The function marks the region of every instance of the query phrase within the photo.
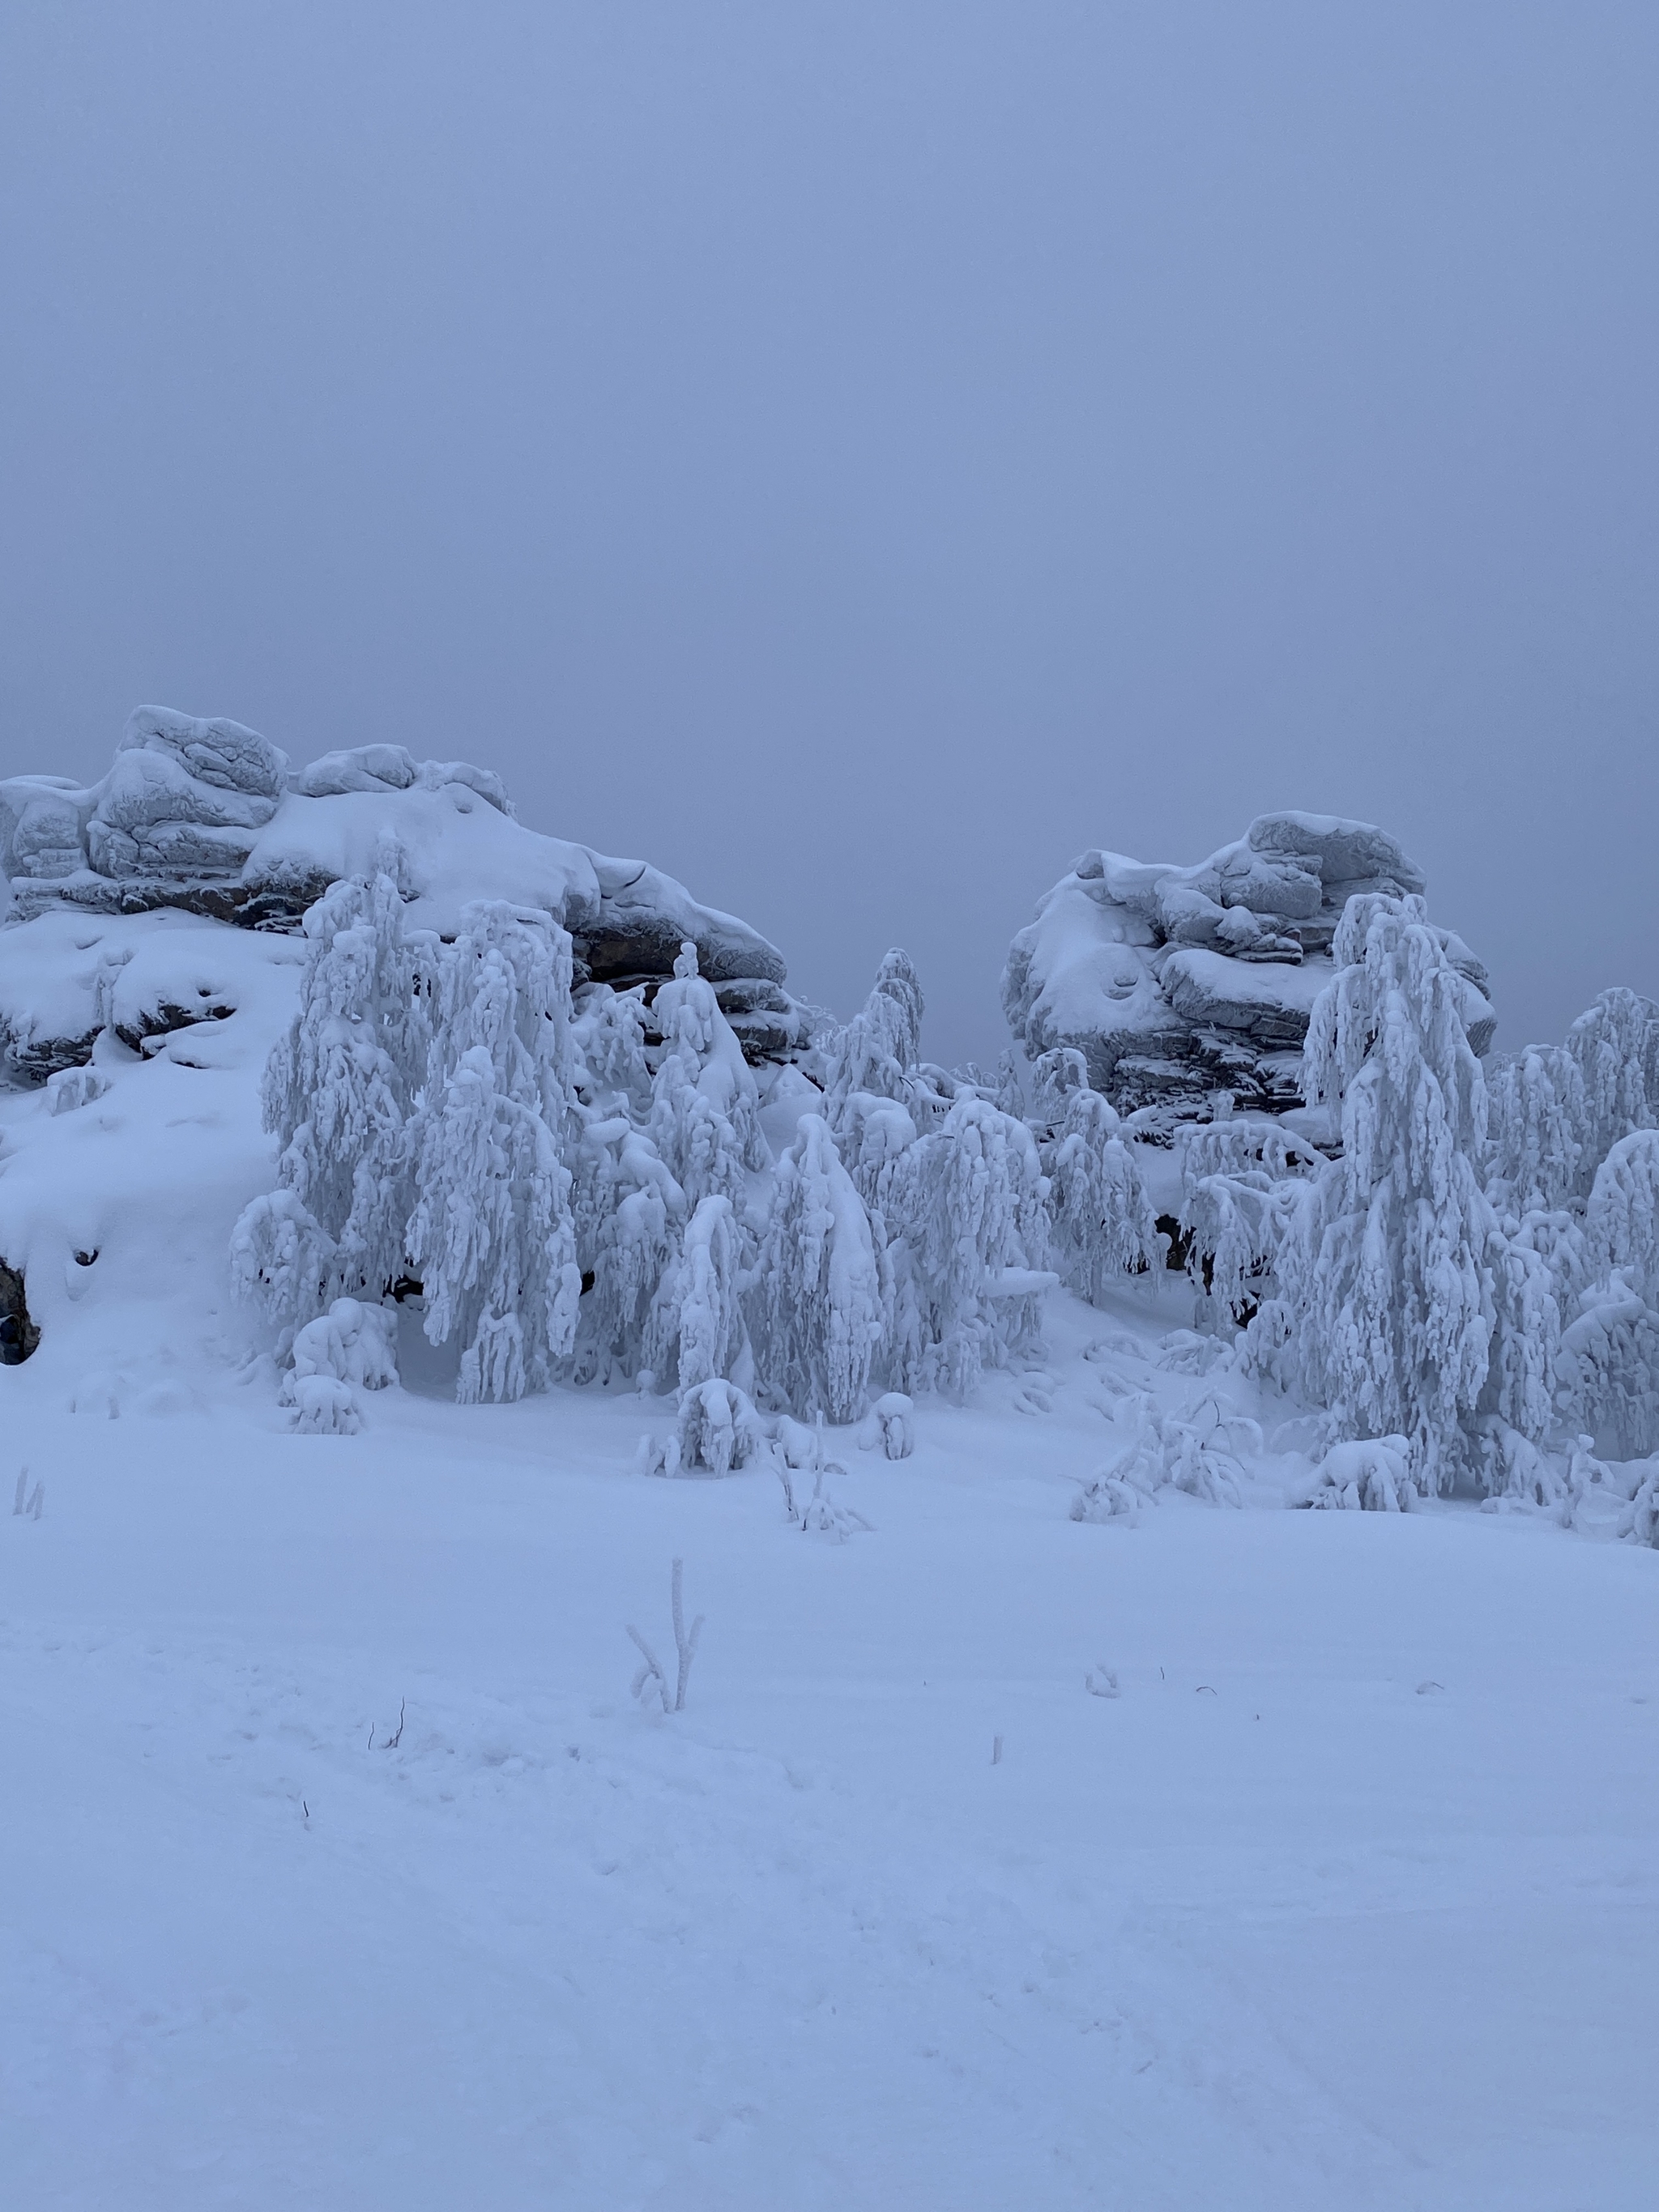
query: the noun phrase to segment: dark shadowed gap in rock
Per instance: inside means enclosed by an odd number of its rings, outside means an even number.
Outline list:
[[[27,1311],[23,1273],[0,1260],[0,1364],[18,1365],[33,1354],[40,1341],[40,1331]]]

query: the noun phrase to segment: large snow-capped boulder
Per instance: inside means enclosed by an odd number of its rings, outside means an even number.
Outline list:
[[[1372,824],[1289,811],[1258,817],[1243,837],[1194,866],[1141,863],[1107,851],[1088,851],[1040,903],[1036,920],[1013,940],[1003,978],[1004,1008],[1016,1038],[1030,1057],[1064,1046],[1084,1053],[1092,1084],[1152,1133],[1206,1111],[1215,1093],[1226,1089],[1239,1104],[1279,1112],[1300,1105],[1301,1050],[1314,1000],[1334,972],[1328,949],[1346,902],[1358,892],[1421,893],[1426,879],[1392,837]],[[1495,1029],[1486,970],[1451,931],[1437,932],[1465,986],[1464,1020],[1475,1051],[1485,1053]]]
[[[499,775],[465,762],[417,761],[402,746],[384,742],[330,752],[295,773],[283,751],[241,724],[147,706],[131,716],[109,775],[88,788],[52,776],[19,776],[0,783],[0,860],[9,885],[12,921],[66,910],[106,916],[177,909],[263,931],[292,931],[329,884],[394,859],[411,925],[452,933],[467,902],[487,896],[550,910],[573,935],[580,976],[648,988],[671,973],[681,945],[690,939],[751,1058],[781,1056],[808,1042],[811,1017],[782,990],[787,968],[778,950],[738,918],[700,904],[683,885],[641,860],[611,858],[519,823]],[[44,1076],[73,1061],[80,1039],[33,1022],[6,1033],[14,1073]]]

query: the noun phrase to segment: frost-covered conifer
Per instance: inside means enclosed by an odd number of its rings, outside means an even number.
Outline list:
[[[1462,1023],[1462,984],[1427,921],[1422,899],[1366,894],[1349,900],[1334,940],[1338,973],[1314,1006],[1304,1064],[1309,1101],[1340,1109],[1343,1152],[1301,1191],[1278,1258],[1279,1292],[1251,1324],[1253,1344],[1280,1353],[1274,1364],[1309,1402],[1328,1407],[1337,1423],[1358,1437],[1408,1437],[1418,1480],[1427,1488],[1446,1487],[1465,1455],[1464,1437],[1486,1379],[1495,1314],[1486,1255],[1497,1225],[1475,1170],[1486,1142],[1484,1083]]]
[[[1118,1133],[1121,1125],[1115,1111],[1103,1096],[1085,1086],[1066,1091],[1055,1134],[1042,1149],[1041,1161],[1049,1185],[1049,1219],[1054,1261],[1066,1285],[1091,1304],[1101,1304],[1107,1289],[1127,1274],[1144,1272],[1159,1256],[1155,1221],[1133,1155]]]
[[[680,1252],[665,1267],[648,1317],[645,1356],[660,1385],[672,1376],[684,1391],[716,1377],[748,1381],[747,1335],[741,1304],[744,1237],[729,1198],[713,1194],[702,1199],[685,1229]]]
[[[1583,1079],[1578,1060],[1563,1047],[1533,1046],[1488,1075],[1487,1193],[1503,1217],[1516,1218],[1534,1212],[1561,1208],[1577,1192],[1580,1152],[1589,1137]]]
[[[606,1115],[621,1110],[637,1121],[649,1113],[653,1085],[644,1041],[645,1012],[641,990],[618,992],[604,984],[586,985],[573,1029],[574,1041],[583,1066],[583,1093],[595,1109]]]
[[[1188,1130],[1182,1146],[1182,1194],[1178,1220],[1188,1246],[1187,1272],[1206,1300],[1211,1319],[1228,1326],[1247,1321],[1271,1291],[1274,1259],[1296,1206],[1296,1188],[1322,1165],[1320,1154],[1280,1124],[1261,1117],[1225,1115]]]
[[[772,1212],[752,1277],[746,1306],[758,1377],[804,1418],[820,1413],[835,1424],[855,1419],[863,1413],[872,1355],[883,1336],[884,1320],[876,1255],[866,1208],[841,1161],[828,1125],[820,1115],[803,1116],[793,1142],[779,1162]]]
[[[1035,1140],[1026,1126],[975,1096],[958,1097],[939,1129],[921,1139],[904,1157],[902,1184],[895,1194],[894,1227],[908,1249],[910,1276],[921,1322],[921,1374],[893,1371],[890,1379],[900,1389],[930,1382],[964,1399],[985,1368],[1040,1345],[1042,1297],[1055,1279],[1048,1272],[1046,1186]]]
[[[740,1220],[746,1200],[744,1148],[729,1118],[700,1081],[702,1072],[684,1050],[669,1048],[664,1053],[655,1077],[648,1129],[659,1157],[682,1189],[688,1206],[695,1210],[707,1196],[718,1195],[727,1200]]]
[[[261,1297],[270,1317],[289,1328],[301,1327],[343,1294],[377,1301],[404,1268],[404,1230],[412,1202],[409,1119],[426,1069],[434,941],[405,937],[393,854],[372,878],[337,882],[305,915],[307,954],[295,1018],[271,1054],[263,1085],[265,1121],[282,1145],[276,1198],[254,1201],[236,1225],[232,1244],[238,1279]]]
[[[838,1131],[848,1099],[859,1093],[908,1105],[919,1053],[924,1002],[919,978],[908,954],[895,947],[884,957],[864,1008],[835,1036],[827,1054],[824,1118]]]
[[[1562,1408],[1571,1424],[1604,1437],[1620,1457],[1640,1457],[1659,1448],[1659,1131],[1641,1127],[1616,1140],[1598,1168],[1587,1206],[1582,1238],[1575,1252],[1581,1281],[1561,1342]]]
[[[1569,1030],[1565,1049],[1579,1067],[1583,1086],[1583,1130],[1579,1162],[1580,1189],[1586,1189],[1612,1146],[1634,1130],[1652,1126],[1659,1106],[1659,1006],[1627,988],[1617,987],[1604,991]]]
[[[333,1242],[290,1189],[281,1188],[252,1200],[233,1227],[230,1247],[232,1279],[240,1295],[256,1300],[267,1317],[292,1340],[294,1330],[307,1324],[295,1316],[313,1317],[325,1296],[332,1272],[336,1249]]]
[[[698,1093],[731,1127],[742,1166],[757,1172],[768,1164],[769,1153],[758,1124],[758,1092],[738,1041],[720,1008],[714,986],[699,974],[696,946],[687,939],[675,962],[673,976],[659,986],[651,1010],[664,1041],[664,1055],[679,1058],[692,1076]]]
[[[1630,1269],[1632,1284],[1650,1301],[1659,1296],[1659,1130],[1641,1127],[1619,1139],[1608,1151],[1596,1172],[1585,1212],[1584,1231],[1589,1266],[1596,1273]]]
[[[1564,1328],[1561,1335],[1562,1409],[1567,1419],[1605,1439],[1606,1447],[1620,1458],[1639,1458],[1659,1449],[1659,1319],[1641,1292],[1632,1269],[1616,1269],[1580,1293],[1577,1312]]]
[[[580,1260],[592,1274],[592,1288],[581,1302],[582,1347],[576,1364],[579,1380],[619,1372],[632,1379],[651,1365],[657,1346],[653,1319],[663,1284],[676,1263],[689,1211],[684,1196],[647,1136],[618,1116],[608,1122],[590,1124],[585,1134],[578,1192],[581,1203]]]
[[[464,1340],[458,1395],[463,1402],[511,1399],[548,1386],[551,1363],[567,1357],[573,1346],[580,1285],[570,1204],[570,1176],[560,1157],[560,1140],[578,1130],[570,1036],[570,939],[545,914],[483,901],[463,909],[461,930],[443,963],[426,1089],[416,1130],[418,1200],[408,1227],[409,1255],[423,1284],[426,1333],[434,1344]]]

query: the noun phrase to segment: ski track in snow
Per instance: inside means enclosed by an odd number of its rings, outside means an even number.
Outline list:
[[[1655,1554],[1449,1506],[1406,1516],[1210,1510],[1170,1492],[1132,1529],[1070,1522],[1071,1484],[1104,1455],[1111,1372],[1180,1403],[1206,1386],[1084,1345],[1127,1328],[1150,1358],[1178,1312],[1126,1299],[1112,1322],[1059,1298],[1047,1369],[994,1376],[969,1410],[923,1403],[916,1456],[892,1466],[837,1442],[838,1494],[875,1525],[840,1547],[793,1529],[770,1473],[665,1483],[631,1472],[633,1443],[663,1407],[568,1392],[491,1411],[384,1393],[356,1438],[274,1434],[266,1382],[220,1385],[213,1414],[110,1422],[31,1407],[12,1437],[48,1487],[42,1519],[0,1518],[0,1713],[9,1792],[0,2148],[9,2201],[34,2208],[843,2207],[1401,2208],[1609,2212],[1651,2203],[1659,1686]],[[683,1716],[648,1718],[629,1698],[628,1620],[662,1648],[672,1555],[707,1627]],[[1103,1664],[1120,1695],[1091,1696],[1084,1675]]]

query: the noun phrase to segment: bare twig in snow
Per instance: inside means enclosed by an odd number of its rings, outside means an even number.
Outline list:
[[[693,1624],[688,1638],[684,1632],[682,1601],[682,1581],[683,1562],[677,1558],[672,1563],[672,1611],[678,1662],[676,1694],[673,1710],[678,1712],[684,1710],[690,1671],[703,1623],[703,1616],[698,1616]]]
[[[704,1621],[701,1615],[694,1620],[688,1634],[684,1624],[682,1589],[683,1560],[677,1559],[672,1563],[671,1603],[678,1663],[676,1680],[672,1691],[665,1671],[638,1630],[629,1623],[625,1631],[641,1653],[644,1663],[635,1674],[631,1686],[633,1694],[643,1702],[652,1698],[653,1684],[665,1714],[684,1711],[690,1673]]]

